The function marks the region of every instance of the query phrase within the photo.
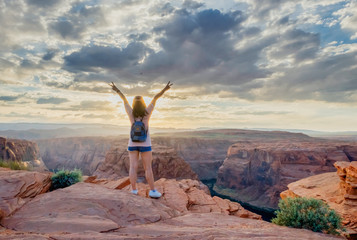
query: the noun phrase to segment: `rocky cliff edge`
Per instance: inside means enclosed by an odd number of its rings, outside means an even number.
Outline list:
[[[279,239],[338,239],[337,237],[315,233],[307,230],[293,229],[279,226],[259,220],[259,216],[244,209],[238,204],[208,195],[206,187],[196,180],[185,179],[180,181],[163,179],[156,181],[157,189],[163,192],[163,197],[158,200],[147,198],[147,186],[139,183],[139,196],[130,193],[129,180],[125,178],[115,180],[99,179],[92,177],[87,178],[85,182],[78,183],[64,189],[47,192],[49,175],[39,175],[33,172],[0,169],[0,202],[6,201],[19,202],[25,200],[24,204],[12,208],[8,211],[3,211],[7,208],[1,205],[2,216],[0,220],[0,239],[7,239],[213,239],[217,238],[224,239]],[[10,189],[14,189],[11,193],[3,194]],[[12,176],[13,182],[9,180]]]

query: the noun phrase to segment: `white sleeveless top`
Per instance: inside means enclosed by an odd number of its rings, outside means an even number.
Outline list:
[[[148,105],[146,109],[147,115],[143,118],[142,122],[143,122],[147,131],[147,137],[145,142],[132,142],[130,135],[130,132],[129,135],[129,141],[128,145],[129,147],[140,146],[146,147],[151,146],[151,141],[149,129],[149,120],[154,109],[154,105],[152,103]],[[126,112],[129,118],[131,125],[135,122],[135,120],[141,120],[141,118],[136,118],[134,121],[133,112],[132,107],[127,103],[124,104]]]

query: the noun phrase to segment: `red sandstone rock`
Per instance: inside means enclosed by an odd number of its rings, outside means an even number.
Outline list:
[[[85,183],[78,183],[69,187],[44,194],[39,195],[9,217],[3,219],[1,223],[5,227],[20,231],[28,231],[40,233],[61,232],[68,232],[72,233],[77,232],[92,231],[99,232],[108,231],[125,226],[140,224],[151,223],[177,216],[178,212],[154,200],[133,195],[128,192],[110,189],[95,184]]]
[[[51,174],[47,173],[43,173],[26,171],[11,170],[4,168],[0,168],[0,219],[7,216],[11,214],[22,206],[32,198],[39,194],[47,192],[50,188],[51,182],[50,178]]]
[[[167,179],[162,178],[155,182],[156,189],[162,193],[162,197],[158,201],[173,209],[174,209],[182,213],[193,212],[203,213],[216,212],[247,218],[256,219],[261,219],[261,216],[244,209],[240,204],[222,199],[216,196],[212,198],[209,193],[205,192],[207,187],[196,180],[186,179],[181,180]],[[137,184],[139,196],[148,197],[149,187],[145,184],[140,183]],[[130,191],[132,186],[128,186],[123,189],[129,191]]]
[[[336,240],[341,238],[336,236],[317,233],[308,230],[283,227],[263,221],[239,218],[233,216],[229,216],[218,213],[189,213],[185,215],[148,224],[134,225],[127,226],[105,232],[86,231],[70,233],[60,232],[55,232],[44,234],[20,232],[16,231],[8,230],[4,232],[0,232],[0,238],[4,240],[22,239],[27,240],[57,239],[59,240],[76,239],[80,240],[95,239],[101,240],[138,239],[172,240],[174,239],[187,240],[200,239],[204,240],[209,239],[254,239],[275,240],[279,239],[290,240],[302,239],[317,240]]]
[[[349,160],[357,149],[357,144],[346,145],[327,141],[316,141],[307,142],[295,141],[261,142],[257,143],[253,142],[247,142],[237,143],[231,146],[228,151],[227,157],[219,170],[216,184],[214,190],[219,193],[233,198],[259,207],[276,208],[279,200],[279,193],[287,189],[288,184],[297,180],[321,173],[335,171],[333,164],[336,160],[349,162]]]
[[[267,222],[240,218],[234,216],[247,217],[253,216],[238,204],[215,197],[211,198],[205,193],[206,189],[201,183],[195,180],[186,179],[181,181],[161,179],[156,182],[158,189],[164,193],[161,199],[155,200],[144,197],[147,192],[143,183],[138,184],[140,197],[125,191],[131,190],[127,186],[122,190],[117,190],[127,184],[127,178],[112,181],[93,177],[89,177],[85,180],[93,183],[78,183],[69,187],[38,195],[15,212],[1,221],[0,230],[0,239],[8,240],[19,239],[31,240],[44,239],[108,239],[156,239],[160,240],[182,239],[186,240],[197,239],[243,239],[262,238],[270,240],[281,239],[339,239],[333,236],[315,233],[307,230],[295,229],[278,226]],[[208,203],[209,209],[216,212],[192,213],[187,207],[189,201],[197,206],[203,207],[198,209],[205,210],[203,204]],[[16,175],[19,171],[10,171],[0,168],[0,172],[11,172]],[[11,186],[11,181],[3,183]],[[1,225],[9,228],[4,229]]]
[[[353,196],[357,196],[357,192],[353,192],[352,194],[346,194],[346,185],[342,183],[342,190],[340,183],[347,179],[341,173],[349,174],[354,168],[357,162],[353,162],[349,164],[338,162],[334,164],[338,170],[338,172],[325,173],[302,179],[296,182],[290,183],[287,190],[281,193],[282,200],[288,197],[306,197],[320,199],[326,202],[330,207],[338,212],[343,219],[343,223],[348,231],[347,233],[351,235],[357,236],[357,199]]]
[[[185,160],[178,156],[176,151],[174,149],[166,147],[156,145],[154,146],[152,167],[155,179],[164,178],[176,178],[180,179],[184,178],[197,179],[197,175],[193,172],[189,164],[185,162]],[[105,161],[100,165],[94,174],[100,178],[112,179],[116,179],[122,177],[128,176],[129,168],[129,157],[126,148],[127,147],[119,146],[114,147],[107,153]],[[138,176],[145,177],[145,172],[141,160],[139,161]]]
[[[102,185],[105,187],[112,189],[122,189],[127,186],[130,185],[130,181],[129,177],[122,178],[117,180],[99,179],[98,180],[96,176],[92,176],[88,177],[85,177],[84,182],[88,183],[92,183]]]

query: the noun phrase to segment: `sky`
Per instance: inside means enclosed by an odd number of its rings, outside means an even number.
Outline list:
[[[113,81],[131,102],[136,95],[143,95],[147,105],[169,80],[174,84],[157,103],[149,125],[156,127],[179,128],[263,128],[304,129],[326,131],[357,131],[357,1],[323,0],[298,0],[294,1],[272,0],[242,0],[208,1],[180,0],[169,1],[153,0],[70,0],[66,1],[46,0],[0,0],[0,122],[67,123],[98,123],[125,126],[129,124],[121,99],[107,84]]]

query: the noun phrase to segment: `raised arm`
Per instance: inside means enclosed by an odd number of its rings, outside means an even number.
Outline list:
[[[128,101],[125,96],[116,86],[112,81],[111,84],[109,84],[115,92],[119,93],[118,94],[124,102],[124,104],[128,103]]]
[[[169,81],[165,87],[156,95],[154,97],[151,102],[151,104],[155,105],[157,100],[168,90],[170,89],[170,88],[173,84]]]

